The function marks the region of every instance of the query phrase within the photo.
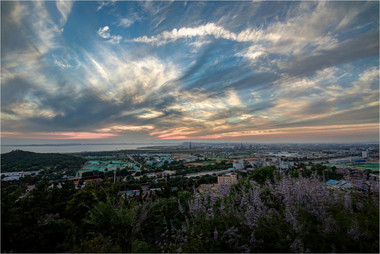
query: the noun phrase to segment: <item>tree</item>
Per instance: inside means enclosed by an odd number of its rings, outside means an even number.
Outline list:
[[[137,234],[141,229],[141,227],[147,217],[148,212],[150,208],[149,204],[135,205],[130,206],[124,200],[118,201],[112,198],[107,198],[106,201],[97,203],[88,213],[84,221],[84,222],[88,227],[91,232],[102,232],[102,235],[110,236],[113,241],[121,247],[122,252],[131,252],[133,239],[137,236]]]
[[[274,171],[276,170],[275,166],[267,166],[269,167],[264,167],[256,170],[250,175],[250,179],[251,179],[259,183],[259,184],[263,184],[268,180],[274,181]]]

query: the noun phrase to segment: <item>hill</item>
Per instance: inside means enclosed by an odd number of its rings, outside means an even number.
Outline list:
[[[52,153],[37,153],[19,150],[17,150],[7,153],[1,155],[1,171],[4,172],[29,171],[37,170],[43,168],[49,167],[51,171],[58,171],[65,168],[70,169],[78,169],[84,164],[85,160],[84,158],[62,154]]]

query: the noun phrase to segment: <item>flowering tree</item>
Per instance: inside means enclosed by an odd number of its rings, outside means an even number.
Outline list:
[[[183,252],[374,252],[378,251],[378,200],[368,197],[368,193],[353,193],[336,190],[329,190],[324,183],[320,181],[316,175],[309,178],[300,177],[295,178],[281,174],[273,182],[269,180],[262,184],[251,181],[240,182],[239,187],[230,188],[226,186],[222,186],[215,190],[209,190],[201,194],[196,192],[194,198],[186,203],[178,201],[178,209],[184,217],[184,222],[178,227],[169,224],[165,224],[165,230],[158,244],[162,251]],[[372,189],[371,196],[378,196],[378,189]]]

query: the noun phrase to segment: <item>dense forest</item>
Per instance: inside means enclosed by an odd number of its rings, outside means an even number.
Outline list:
[[[223,186],[203,192],[193,191],[172,191],[170,179],[162,190],[155,195],[126,197],[119,196],[120,184],[106,181],[99,183],[88,183],[83,190],[76,190],[72,182],[66,182],[61,188],[53,187],[46,181],[42,181],[25,197],[20,197],[23,193],[23,186],[15,185],[2,185],[1,213],[2,219],[2,252],[374,252],[379,253],[379,206],[378,183],[374,181],[367,191],[348,192],[336,189],[329,190],[319,176],[315,174],[308,176],[280,173],[272,168],[266,168],[255,171],[231,187]]]
[[[63,169],[69,169],[73,170],[78,169],[84,164],[86,160],[80,157],[72,156],[63,154],[51,153],[37,153],[19,150],[16,150],[8,153],[1,154],[1,172],[31,171],[48,168],[52,171],[57,171]]]

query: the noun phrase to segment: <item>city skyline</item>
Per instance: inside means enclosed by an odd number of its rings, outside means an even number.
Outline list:
[[[184,141],[291,142],[362,142],[379,140],[379,3],[375,1],[362,2],[184,2],[180,1],[168,2],[80,2],[58,1],[54,2],[1,2],[2,41],[1,46],[2,82],[1,95],[1,131],[3,144],[61,142],[180,142]]]

